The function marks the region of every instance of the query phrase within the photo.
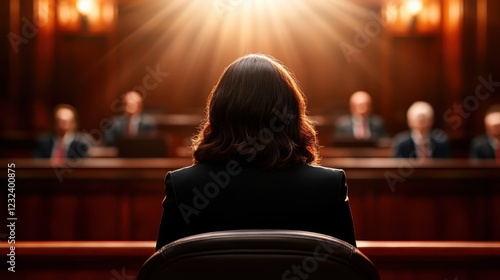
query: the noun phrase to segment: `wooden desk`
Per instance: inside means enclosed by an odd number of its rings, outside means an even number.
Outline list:
[[[368,147],[348,148],[328,147],[324,147],[320,149],[320,156],[324,158],[388,158],[392,157],[392,152],[391,148],[387,147]],[[192,153],[190,148],[186,146],[181,146],[176,149],[175,153],[177,157],[191,157]]]
[[[367,147],[347,148],[329,147],[325,147],[320,149],[320,153],[321,157],[326,158],[388,158],[392,157],[392,152],[391,148],[385,147]]]
[[[493,161],[483,162],[473,162],[465,160],[420,162],[408,160],[384,159],[340,159],[323,159],[323,165],[345,169],[348,179],[350,203],[358,239],[371,240],[500,240],[500,195],[500,168]],[[164,194],[163,180],[167,171],[190,165],[192,160],[186,158],[166,159],[88,159],[78,161],[65,169],[51,167],[50,161],[23,159],[0,160],[0,164],[6,167],[8,162],[16,162],[16,197],[17,235],[20,240],[150,240],[155,239],[162,209],[161,204]]]

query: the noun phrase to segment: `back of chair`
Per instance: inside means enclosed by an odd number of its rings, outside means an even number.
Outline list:
[[[341,240],[321,234],[302,231],[286,230],[232,230],[206,233],[183,238],[166,245],[147,260],[142,267],[138,276],[137,280],[159,280],[198,279],[265,280],[269,279],[298,280],[306,279],[310,280],[321,279],[378,280],[379,276],[377,271],[369,259],[353,246]]]

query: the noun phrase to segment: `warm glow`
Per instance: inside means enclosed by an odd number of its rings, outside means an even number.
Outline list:
[[[405,33],[409,31],[422,33],[435,32],[439,29],[441,22],[441,10],[442,0],[384,0],[383,13],[388,24],[386,28],[392,32]]]
[[[298,78],[325,74],[326,79],[320,79],[313,85],[303,84],[305,91],[309,87],[320,88],[326,99],[332,90],[330,77],[335,75],[342,65],[349,63],[346,49],[341,47],[348,45],[356,48],[356,28],[366,29],[370,35],[366,42],[369,49],[375,48],[377,40],[381,38],[383,25],[378,15],[354,1],[346,0],[183,0],[147,0],[152,7],[142,17],[129,15],[130,21],[126,23],[137,27],[137,31],[129,34],[122,42],[124,46],[131,44],[144,44],[145,38],[151,46],[147,48],[141,54],[142,61],[151,61],[163,71],[171,71],[170,79],[175,80],[174,89],[189,94],[200,90],[192,81],[195,76],[198,84],[209,85],[216,81],[223,69],[237,57],[250,53],[263,53],[271,55],[282,61],[293,70]],[[120,77],[126,80],[138,71],[144,71],[144,65],[137,63],[138,70],[125,66]],[[359,67],[368,73],[380,71],[359,59]],[[363,57],[364,49],[351,55],[354,60]],[[179,94],[168,89],[165,94],[171,96]],[[208,93],[210,88],[201,89]],[[163,87],[171,87],[166,83]]]
[[[385,12],[386,18],[386,20],[390,22],[395,22],[397,19],[399,14],[398,7],[397,5],[393,4],[387,4],[386,9],[386,14]]]
[[[449,15],[450,22],[459,22],[462,15],[461,5],[456,1],[454,1],[450,3],[448,10],[448,17]]]
[[[102,18],[104,22],[104,23],[109,25],[113,23],[114,15],[114,8],[111,2],[109,1],[105,3],[102,9]]]
[[[36,2],[35,2],[37,9],[37,15],[38,23],[43,25],[48,23],[50,19],[49,18],[50,11],[49,2],[48,0],[40,0]]]
[[[63,2],[59,4],[58,11],[58,16],[60,24],[65,25],[69,24],[72,20],[72,16],[71,13],[72,9],[71,8],[66,2]]]
[[[94,0],[78,0],[76,4],[76,7],[77,9],[81,14],[86,16],[90,14],[90,12],[94,9],[95,5]]]
[[[430,24],[437,25],[440,23],[441,19],[441,11],[438,3],[434,3],[433,5],[428,5],[430,6],[426,8],[427,12],[426,15],[426,19]]]
[[[423,5],[422,0],[408,0],[405,4],[405,8],[408,12],[410,14],[413,16],[415,16],[419,14],[422,10],[423,9]]]
[[[91,33],[109,31],[113,29],[115,14],[115,0],[61,0],[56,1],[57,13],[57,23],[62,30],[76,32],[84,30]],[[50,0],[42,0],[46,2]]]

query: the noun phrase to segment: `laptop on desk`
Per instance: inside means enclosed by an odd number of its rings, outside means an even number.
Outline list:
[[[351,137],[334,137],[332,140],[332,146],[334,147],[351,148],[372,147],[377,147],[378,140],[373,138],[365,139],[358,139]]]
[[[118,157],[125,158],[165,158],[168,156],[167,149],[167,143],[165,137],[161,136],[138,136],[136,137],[130,137],[122,138],[118,139],[117,143]]]

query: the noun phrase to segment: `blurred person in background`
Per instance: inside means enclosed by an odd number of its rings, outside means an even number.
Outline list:
[[[53,115],[53,131],[38,138],[33,157],[38,158],[51,158],[54,163],[61,163],[68,159],[87,158],[89,154],[90,144],[84,136],[77,131],[78,127],[78,115],[76,110],[73,106],[66,104],[60,104],[55,107]]]
[[[407,121],[409,129],[408,131],[401,132],[394,137],[393,148],[393,156],[400,158],[417,158],[421,159],[434,158],[451,158],[451,149],[448,137],[442,130],[433,130],[434,118],[434,111],[432,107],[428,102],[418,101],[411,105],[407,112]]]
[[[500,103],[492,106],[488,109],[484,118],[485,134],[477,136],[471,141],[470,157],[474,159],[497,159],[497,161],[500,161]]]
[[[386,136],[383,119],[379,116],[372,114],[372,98],[366,91],[357,91],[352,94],[350,98],[350,114],[342,116],[336,121],[335,126],[334,138],[343,138],[366,139],[378,139]]]
[[[105,144],[109,146],[114,146],[119,138],[131,138],[143,135],[154,134],[157,130],[156,120],[150,115],[143,113],[143,99],[140,93],[133,91],[129,91],[122,96],[122,98],[124,113],[118,116],[113,117],[111,124],[105,132],[104,136]]]

